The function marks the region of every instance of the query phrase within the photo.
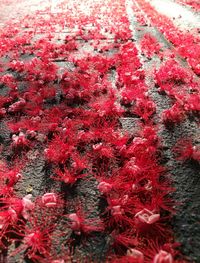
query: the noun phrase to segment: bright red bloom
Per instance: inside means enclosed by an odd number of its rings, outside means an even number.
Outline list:
[[[184,160],[182,161],[191,160],[200,161],[200,150],[198,146],[193,145],[192,140],[187,138],[183,139],[180,139],[176,144],[173,149],[176,155],[178,160]]]

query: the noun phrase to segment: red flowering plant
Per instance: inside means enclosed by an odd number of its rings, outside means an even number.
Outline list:
[[[34,204],[31,200],[32,196],[33,195],[29,194],[22,198],[19,198],[15,196],[7,197],[5,198],[1,198],[1,201],[3,205],[3,208],[7,210],[11,210],[15,211],[16,215],[18,218],[23,217],[24,219],[28,219],[29,215],[29,212],[34,208]]]
[[[176,2],[183,5],[183,6],[187,6],[193,8],[195,12],[196,10],[197,12],[200,11],[200,5],[197,1],[193,0],[176,0]]]
[[[8,197],[4,192],[4,197],[0,198],[1,207],[0,218],[0,245],[2,249],[6,249],[10,242],[10,232],[17,228],[18,223],[23,219],[28,219],[29,215],[29,212],[33,209],[34,205],[31,200],[31,195],[28,195],[22,198],[22,199],[15,196],[11,196],[11,192],[10,192]]]
[[[26,104],[26,101],[22,98],[18,98],[20,99],[9,106],[8,111],[10,113],[15,113],[19,112],[23,110]]]
[[[14,61],[10,62],[9,67],[11,69],[14,71],[19,72],[23,72],[24,70],[24,62],[22,61],[16,60],[12,60]]]
[[[145,26],[149,24],[149,22],[147,20],[147,19],[141,11],[141,9],[136,5],[132,4],[132,5],[131,7],[134,13],[138,23],[140,24],[138,25]]]
[[[140,7],[148,16],[148,17],[153,25],[157,26],[161,32],[165,35],[168,40],[173,43],[177,52],[183,57],[186,59],[189,65],[196,74],[199,75],[199,58],[200,60],[199,51],[199,37],[192,34],[184,31],[177,28],[171,20],[166,16],[162,14],[158,13],[158,12],[149,2],[141,0],[136,0]],[[193,52],[194,50],[198,52]]]
[[[8,242],[6,242],[6,238],[8,235],[9,230],[14,226],[16,226],[18,220],[16,212],[12,209],[8,209],[6,210],[1,210],[0,215],[0,246],[2,250],[6,250],[8,245]]]
[[[185,96],[184,103],[184,109],[188,112],[193,112],[199,114],[200,110],[200,96],[196,91],[196,95],[195,93],[193,94],[187,94],[189,95]]]
[[[125,262],[130,263],[143,263],[144,261],[144,257],[143,253],[139,250],[134,248],[129,248],[127,251],[126,255],[121,257],[122,258],[114,259],[111,261],[114,263],[121,263]]]
[[[122,81],[124,80],[123,76],[128,76],[127,77],[127,78],[131,78],[131,74],[135,71],[139,70],[141,66],[141,63],[138,56],[138,52],[136,47],[135,46],[132,42],[127,42],[127,43],[122,45],[119,51],[119,54],[116,55],[116,59],[118,59],[117,64],[117,72],[119,75],[120,80]],[[123,70],[124,67],[129,67],[130,72],[124,71]],[[127,58],[129,62],[127,66]],[[125,82],[126,84],[126,80],[125,78]],[[122,76],[120,79],[121,74]]]
[[[132,76],[132,79],[130,83],[126,83],[124,88],[122,89],[121,94],[122,99],[121,100],[122,104],[125,105],[133,104],[133,103],[136,99],[136,98],[144,100],[144,95],[147,90],[147,88],[143,80],[139,79],[141,78],[135,74],[136,75]]]
[[[16,167],[10,168],[8,168],[5,162],[1,161],[0,168],[0,196],[3,197],[12,196],[12,195],[14,192],[14,187],[17,182],[22,178],[22,176],[20,172],[20,165],[19,163]]]
[[[71,158],[71,164],[69,168],[64,167],[63,169],[58,168],[56,169],[55,170],[55,175],[51,177],[55,180],[60,181],[66,184],[71,186],[75,184],[77,180],[84,177],[88,175],[86,171],[88,168],[88,160],[85,158],[83,158],[77,154],[73,154]]]
[[[157,253],[159,254],[156,254],[153,260],[154,263],[165,261],[164,262],[172,263],[173,262],[173,258],[171,254],[164,250],[161,250]]]
[[[11,121],[7,122],[7,125],[12,134],[12,142],[11,144],[12,148],[15,152],[23,150],[28,150],[34,147],[37,141],[41,142],[46,140],[46,135],[41,133],[41,131],[44,132],[43,125],[41,125],[41,119],[38,115],[38,117],[26,118],[28,117],[21,117],[20,121],[15,122]]]
[[[198,146],[199,145],[194,145],[191,139],[187,138],[183,138],[179,140],[178,140],[176,144],[173,149],[173,150],[176,155],[178,160],[186,161],[189,160],[200,161],[200,150]]]
[[[68,222],[67,224],[70,229],[77,235],[91,235],[95,233],[96,232],[100,232],[104,231],[104,226],[103,222],[99,219],[89,215],[86,215],[86,214],[81,206],[80,202],[78,200],[78,205],[75,209],[75,212],[70,214],[66,215],[67,220],[68,218]]]
[[[141,99],[137,99],[134,107],[133,108],[133,112],[140,117],[145,121],[148,121],[156,111],[156,106],[154,102],[148,98],[145,98]]]
[[[155,37],[150,34],[145,34],[141,40],[140,43],[141,49],[148,58],[150,58],[155,54],[156,54],[160,51],[161,47],[161,45],[157,40]]]
[[[173,243],[173,235],[168,223],[174,210],[174,203],[168,195],[174,190],[165,169],[160,164],[159,156],[162,145],[158,135],[159,130],[153,119],[156,109],[153,99],[148,94],[148,87],[145,82],[146,70],[140,58],[141,53],[133,42],[133,38],[124,2],[120,1],[105,0],[103,8],[101,3],[88,2],[91,13],[81,12],[82,6],[81,1],[69,1],[65,7],[65,1],[58,6],[64,10],[58,13],[49,13],[45,17],[39,12],[26,17],[15,25],[11,23],[0,39],[2,46],[1,53],[3,57],[10,50],[10,62],[3,63],[4,68],[9,69],[9,73],[1,77],[1,85],[7,92],[6,97],[0,97],[1,119],[5,120],[11,133],[9,144],[16,152],[11,161],[18,163],[21,152],[30,160],[35,149],[44,154],[46,177],[38,180],[54,179],[56,187],[61,185],[61,194],[49,189],[39,196],[29,195],[19,197],[14,187],[21,178],[19,169],[3,167],[0,176],[1,203],[0,220],[2,247],[7,251],[6,242],[14,243],[18,246],[13,253],[9,248],[10,257],[17,254],[32,262],[57,262],[70,261],[69,254],[76,254],[78,245],[75,241],[86,242],[88,237],[95,238],[100,231],[110,236],[107,262],[143,262],[148,261],[169,262],[176,254],[162,244]],[[190,106],[184,96],[187,89],[197,92],[192,76],[171,59],[155,73],[156,82],[174,101],[173,114],[170,109],[165,113],[167,120],[179,121],[180,114],[197,109],[198,99],[188,92]],[[83,208],[85,199],[80,204],[74,196],[79,194],[79,188],[82,183],[87,185],[87,175],[93,177],[95,190],[101,194],[97,199],[105,202],[99,217]],[[155,52],[159,52],[160,46],[154,38],[145,35],[143,44],[147,56],[151,56]],[[120,118],[131,114],[140,118],[135,124],[135,128],[127,133],[121,127]],[[151,248],[151,244],[158,235],[158,249]],[[197,157],[194,148],[189,158]],[[24,34],[20,33],[19,26],[23,26]],[[95,49],[95,55],[91,55],[90,50]],[[57,65],[61,62],[65,65],[61,68]],[[44,34],[39,40],[38,32]],[[24,63],[23,56],[28,57]],[[68,63],[73,66],[68,69]],[[71,33],[68,37],[66,31]],[[59,38],[59,43],[54,41]],[[114,259],[109,259],[110,254]]]
[[[63,201],[59,195],[55,193],[51,192],[52,193],[46,193],[42,196],[36,198],[34,204],[29,201],[28,197],[25,197],[23,204],[24,209],[29,209],[28,216],[25,217],[26,221],[22,220],[19,220],[18,227],[16,227],[12,230],[9,232],[17,236],[12,239],[20,244],[9,256],[11,258],[18,253],[24,253],[25,257],[29,258],[34,262],[42,261],[44,259],[51,258],[54,253],[53,242],[60,237],[61,234],[55,233],[57,226],[57,220],[62,214]],[[54,213],[51,212],[54,211]]]
[[[46,157],[48,161],[59,164],[63,164],[67,161],[74,150],[74,148],[73,144],[72,144],[64,138],[63,139],[59,136],[58,135],[49,143],[48,147],[44,151]]]
[[[57,69],[56,65],[48,60],[47,61],[43,61],[40,59],[35,57],[30,61],[24,64],[24,71],[26,74],[26,80],[29,81],[39,80],[40,81],[39,83],[43,84],[46,82],[53,81],[57,79],[56,73]]]
[[[175,123],[176,124],[177,124],[183,121],[185,117],[185,112],[183,106],[179,103],[177,102],[169,109],[164,110],[162,113],[162,120],[165,125],[169,127],[173,127]]]
[[[135,227],[138,234],[138,235],[143,236],[149,239],[154,236],[158,236],[156,237],[161,240],[166,238],[171,235],[171,231],[168,225],[167,227],[164,222],[164,218],[161,218],[160,211],[150,208],[150,210],[147,208],[143,208],[142,210],[138,211],[135,215]]]
[[[134,213],[134,209],[135,207],[133,201],[136,201],[128,195],[121,196],[119,197],[114,193],[107,197],[108,206],[106,210],[108,214],[107,218],[105,220],[106,226],[110,229],[118,229],[122,228],[123,229],[126,227],[131,227],[133,223],[132,218]]]
[[[179,255],[179,251],[177,249],[180,245],[180,244],[176,242],[172,243],[165,242],[164,241],[162,245],[160,245],[158,240],[157,237],[147,241],[149,240],[144,240],[144,244],[146,241],[148,244],[148,248],[144,246],[140,248],[141,253],[143,253],[144,257],[144,258],[148,263],[148,261],[157,263],[160,262],[165,262],[169,263],[174,262],[183,262],[185,263],[188,262],[182,259],[180,260],[178,259],[174,259]]]
[[[158,85],[159,85],[160,89],[165,91],[169,96],[173,96],[177,93],[179,88],[182,87],[185,89],[184,85],[189,85],[193,80],[193,76],[186,69],[181,67],[174,59],[170,59],[165,62],[159,69],[160,70],[155,71],[155,80]]]
[[[17,88],[16,81],[13,75],[11,74],[6,74],[0,77],[0,83],[4,85],[5,85],[12,90],[18,89]]]
[[[161,66],[159,70],[155,72],[155,79],[161,91],[163,91],[175,101],[174,105],[169,109],[163,111],[162,115],[162,119],[164,123],[168,126],[174,125],[175,123],[179,123],[185,119],[187,113],[191,113],[195,114],[199,112],[198,101],[199,98],[198,93],[198,84],[194,79],[193,75],[189,73],[186,69],[180,67],[177,63],[172,60],[166,62],[163,66]],[[192,90],[194,93],[190,94]]]

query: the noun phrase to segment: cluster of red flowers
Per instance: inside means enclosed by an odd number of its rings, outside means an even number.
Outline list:
[[[184,5],[191,7],[196,11],[200,11],[200,4],[198,0],[176,0],[176,2],[181,4]]]
[[[145,56],[149,58],[151,58],[154,54],[158,54],[160,51],[162,46],[161,45],[157,40],[157,39],[150,34],[145,34],[142,39],[140,43],[141,46],[141,50],[144,51]]]
[[[196,33],[196,36],[191,33],[182,31],[182,30],[177,28],[174,24],[168,17],[157,12],[152,6],[149,2],[141,0],[136,0],[136,1],[140,6],[144,12],[149,18],[154,26],[158,27],[158,28],[175,47],[177,51],[181,56],[185,58],[190,66],[197,75],[200,75],[200,39]]]
[[[147,26],[148,24],[148,22],[145,16],[141,14],[141,9],[137,6],[139,5],[136,5],[134,1],[132,2],[131,3],[131,9],[133,10],[134,14],[135,17],[138,22],[141,26]]]
[[[43,262],[60,263],[69,262],[73,257],[73,245],[72,237],[83,237],[83,242],[98,232],[104,232],[111,237],[110,246],[105,262],[124,262],[137,263],[150,262],[159,263],[184,262],[178,259],[177,245],[174,241],[169,221],[174,212],[175,204],[168,195],[175,190],[171,186],[171,179],[166,170],[159,162],[161,143],[158,133],[158,128],[153,119],[156,112],[156,105],[148,93],[148,88],[145,82],[145,74],[139,57],[137,48],[133,42],[125,7],[123,1],[105,0],[103,4],[88,1],[89,14],[82,12],[81,2],[68,1],[66,8],[64,0],[60,5],[62,14],[48,13],[48,17],[43,17],[40,12],[36,12],[37,22],[34,16],[29,16],[4,28],[0,36],[1,51],[0,86],[3,92],[0,98],[0,118],[10,131],[10,138],[7,143],[1,145],[1,154],[10,158],[0,160],[0,247],[3,255],[7,253],[13,243],[18,246],[10,253],[10,257],[22,255],[33,262]],[[81,206],[80,200],[65,200],[63,191],[49,191],[37,196],[27,195],[22,197],[16,190],[20,181],[24,180],[23,170],[30,161],[30,157],[37,148],[39,159],[44,157],[50,173],[50,178],[61,183],[68,189],[73,190],[79,180],[89,181],[91,176],[96,180],[99,193],[106,204],[105,209],[96,218],[92,218]],[[199,111],[199,96],[197,96],[197,85],[190,74],[171,59],[163,65],[155,74],[155,80],[162,90],[175,100],[173,107],[163,114],[163,122],[180,122],[187,111]],[[146,35],[140,45],[147,57],[159,52],[161,46],[151,35]],[[190,149],[186,155],[182,143],[176,146],[183,160],[190,158],[199,161],[199,151],[189,141]],[[136,129],[131,132],[125,131],[121,128],[120,117],[134,116]],[[72,31],[70,35],[57,34],[58,29]],[[58,66],[59,61],[70,63],[70,68]],[[193,93],[186,96],[186,89],[192,89]],[[112,74],[114,70],[116,75],[114,81]],[[92,54],[84,46],[93,50]],[[179,92],[180,84],[184,88]],[[44,32],[41,37],[37,35]]]
[[[163,92],[169,96],[172,100],[174,104],[171,108],[164,111],[162,116],[165,124],[170,126],[173,124],[179,123],[184,120],[187,114],[193,114],[199,117],[200,105],[200,101],[199,84],[195,80],[194,76],[184,68],[180,66],[178,62],[173,59],[170,59],[165,62],[161,66],[155,73],[155,80],[159,87],[159,91]]]

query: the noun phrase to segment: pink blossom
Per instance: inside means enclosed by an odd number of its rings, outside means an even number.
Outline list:
[[[58,198],[57,194],[53,193],[45,193],[42,197],[42,203],[44,206],[52,208],[52,207],[56,207],[58,203]]]
[[[160,250],[158,254],[156,254],[153,260],[153,263],[173,263],[173,258],[171,254],[163,250]]]
[[[137,260],[137,263],[143,263],[144,261],[144,256],[142,252],[136,249],[130,248],[127,250],[127,256],[128,256],[134,259],[135,260]]]
[[[153,224],[158,221],[159,221],[160,217],[160,214],[158,213],[154,213],[154,212],[149,210],[145,208],[144,209],[140,211],[136,214],[135,213],[135,218],[137,218],[140,222],[148,224]]]

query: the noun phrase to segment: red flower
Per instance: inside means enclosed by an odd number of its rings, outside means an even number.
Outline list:
[[[91,234],[94,232],[102,232],[104,229],[103,223],[99,220],[92,218],[93,219],[86,218],[84,213],[83,213],[82,209],[78,208],[76,213],[72,213],[68,215],[68,218],[70,221],[69,225],[72,230],[77,235],[85,234],[86,235]]]
[[[101,193],[106,194],[107,194],[111,191],[112,187],[112,184],[111,184],[107,182],[102,181],[102,183],[101,181],[98,185],[98,189]]]
[[[57,207],[58,205],[58,196],[54,193],[46,193],[41,197],[41,201],[44,206],[49,207]]]
[[[75,184],[75,183],[80,177],[75,175],[73,171],[71,171],[66,168],[65,168],[63,172],[59,169],[56,169],[55,172],[56,176],[52,176],[53,179],[56,180],[63,182],[66,184],[71,185],[71,186]]]
[[[148,58],[153,57],[151,56],[155,53],[158,53],[160,51],[161,47],[161,46],[156,39],[156,38],[149,34],[145,34],[142,39],[140,43],[142,52],[146,53],[145,54]]]
[[[134,260],[135,260],[135,263],[137,262],[138,263],[143,263],[144,261],[144,256],[142,252],[136,249],[131,248],[127,250],[127,256],[128,256]]]
[[[184,139],[180,139],[176,144],[173,149],[173,150],[177,156],[177,159],[182,161],[191,160],[191,159],[196,161],[200,161],[200,150],[198,146],[193,145],[193,144],[191,140],[186,138]]]
[[[133,110],[133,112],[142,118],[143,120],[148,121],[149,118],[153,116],[152,115],[156,112],[156,106],[154,102],[149,99],[137,99],[136,102],[136,104]]]
[[[138,212],[135,216],[136,219],[142,223],[149,224],[153,224],[158,221],[159,221],[160,217],[160,214],[159,213],[155,213],[145,208],[144,209]]]
[[[12,147],[15,149],[20,149],[18,148],[24,149],[29,148],[31,145],[29,140],[28,140],[23,132],[20,132],[18,135],[14,134],[12,136]]]
[[[162,114],[162,119],[165,125],[169,126],[172,125],[177,124],[184,120],[185,114],[185,112],[182,106],[182,104],[181,106],[178,102],[176,103],[169,109],[163,111]]]
[[[160,250],[158,254],[156,254],[153,260],[153,263],[173,263],[173,258],[171,254],[163,250]]]
[[[48,147],[44,150],[45,154],[46,157],[48,161],[59,164],[64,164],[68,159],[70,157],[74,150],[74,145],[64,141],[60,136],[56,136],[50,143]]]

